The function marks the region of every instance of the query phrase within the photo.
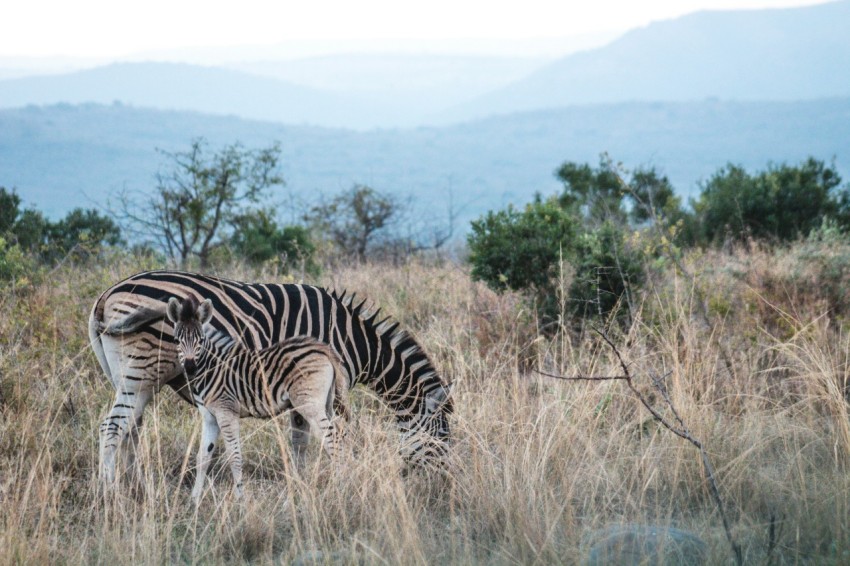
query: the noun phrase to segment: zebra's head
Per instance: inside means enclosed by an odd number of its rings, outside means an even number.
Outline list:
[[[431,435],[439,439],[447,439],[450,435],[448,416],[453,413],[453,400],[451,396],[451,384],[442,384],[425,394],[425,406],[430,422],[430,431]]]
[[[166,313],[167,317],[174,325],[174,337],[178,344],[178,358],[188,377],[194,377],[197,370],[196,360],[200,357],[204,341],[204,327],[212,318],[212,304],[209,298],[199,304],[195,296],[190,295],[181,302],[176,296],[171,298],[167,305]]]

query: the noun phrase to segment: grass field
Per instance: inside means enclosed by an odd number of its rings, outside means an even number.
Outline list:
[[[518,296],[497,294],[470,279],[467,268],[450,262],[417,261],[401,266],[367,265],[329,269],[314,283],[357,291],[391,314],[416,336],[444,375],[455,383],[454,447],[448,476],[402,475],[394,427],[380,403],[364,388],[351,392],[355,415],[347,439],[353,450],[333,462],[318,454],[297,474],[288,453],[287,420],[243,421],[246,497],[241,503],[231,499],[229,473],[219,454],[212,468],[213,487],[197,509],[191,500],[192,469],[200,425],[196,412],[166,388],[149,408],[142,429],[137,475],[120,492],[103,496],[97,482],[97,429],[113,395],[87,343],[86,320],[93,300],[110,284],[141,269],[139,260],[116,258],[97,266],[65,266],[4,288],[0,297],[0,564],[142,563],[284,563],[316,550],[337,563],[398,564],[574,564],[583,560],[593,531],[618,524],[670,525],[694,532],[708,543],[710,563],[734,563],[697,449],[657,424],[622,382],[564,382],[535,374],[535,368],[563,375],[613,375],[621,373],[610,348],[595,333],[572,322],[550,336],[537,335],[535,318]],[[847,244],[801,243],[789,249],[694,253],[684,259],[692,278],[657,265],[646,289],[636,299],[631,323],[608,329],[640,388],[666,417],[672,414],[652,386],[650,376],[665,376],[672,402],[713,463],[735,537],[748,564],[842,564],[850,562],[850,428],[847,397],[850,368],[850,326],[843,316]],[[241,279],[273,280],[275,275],[232,266],[217,273]]]

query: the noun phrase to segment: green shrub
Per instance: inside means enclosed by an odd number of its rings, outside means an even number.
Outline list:
[[[492,289],[523,291],[534,303],[544,326],[565,314],[583,318],[601,313],[607,317],[624,297],[629,301],[629,293],[641,287],[644,277],[640,254],[627,245],[624,231],[612,222],[605,222],[594,228],[582,229],[580,218],[561,207],[555,199],[534,201],[521,211],[512,207],[496,212],[491,211],[484,217],[472,223],[472,232],[468,238],[473,279],[485,281]],[[562,262],[572,265],[574,276],[569,289],[568,312],[562,313],[558,294],[559,276],[558,269]]]
[[[30,254],[25,253],[18,244],[10,244],[0,235],[0,281],[10,281],[19,279],[31,275],[36,268],[36,263]]]
[[[825,218],[834,218],[845,221],[848,198],[848,189],[837,190],[842,180],[833,167],[828,167],[821,161],[811,158],[797,166],[771,166],[765,171],[751,175],[740,166],[729,165],[717,172],[702,188],[699,198],[693,205],[699,223],[698,236],[699,243],[708,244],[721,242],[728,237],[739,240],[750,238],[777,241],[790,241],[801,236],[820,226]]]
[[[268,211],[239,218],[230,241],[230,247],[237,256],[253,264],[258,264],[279,261],[285,265],[281,266],[289,270],[293,265],[310,273],[317,273],[318,267],[314,260],[316,248],[307,228],[295,225],[280,227]]]
[[[552,270],[563,259],[570,261],[572,251],[572,243],[578,231],[578,221],[554,201],[533,202],[520,211],[510,206],[504,210],[495,212],[491,211],[483,218],[472,222],[468,241],[473,278],[484,281],[494,290],[530,290],[534,293],[544,295],[552,292]]]
[[[86,259],[95,254],[104,246],[116,246],[123,243],[120,228],[112,219],[92,209],[75,208],[62,219],[57,222],[48,224],[46,228],[47,238],[47,256],[52,259],[57,259],[73,252],[77,259]]]
[[[640,253],[627,243],[624,230],[610,222],[606,222],[596,230],[582,234],[576,241],[574,257],[575,277],[570,290],[571,311],[582,319],[599,313],[606,317],[617,309],[616,315],[628,314],[631,310],[632,293],[642,287],[645,278],[643,263]],[[624,300],[626,304],[617,310],[618,304]]]

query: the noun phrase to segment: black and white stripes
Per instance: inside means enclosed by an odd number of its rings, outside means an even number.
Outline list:
[[[201,496],[212,452],[220,431],[223,437],[237,496],[242,493],[242,458],[239,419],[246,416],[268,418],[290,410],[293,444],[299,457],[309,433],[317,438],[330,456],[334,456],[338,437],[334,414],[335,403],[342,417],[347,417],[347,385],[336,355],[329,345],[307,336],[293,337],[261,350],[252,350],[235,343],[226,347],[216,346],[204,328],[212,315],[211,300],[200,303],[191,295],[181,301],[173,297],[167,305],[166,316],[174,325],[174,335],[178,345],[178,357],[185,372],[192,395],[203,417],[202,437],[198,455],[198,469],[193,495],[197,501]]]
[[[141,423],[142,412],[154,393],[164,385],[170,386],[189,402],[195,403],[178,360],[172,325],[165,318],[166,304],[171,297],[185,298],[191,295],[210,302],[212,314],[209,322],[216,346],[225,347],[235,342],[251,350],[259,350],[295,336],[309,336],[330,346],[338,355],[349,386],[363,384],[373,389],[393,410],[404,441],[404,451],[414,462],[442,455],[450,434],[448,419],[453,407],[448,384],[438,375],[433,365],[414,339],[387,320],[379,321],[377,312],[367,313],[363,302],[315,286],[288,284],[251,284],[179,271],[152,271],[138,274],[116,284],[101,295],[91,311],[89,329],[92,345],[100,363],[116,390],[115,402],[101,432],[102,470],[107,480],[114,479],[115,456],[118,444]]]

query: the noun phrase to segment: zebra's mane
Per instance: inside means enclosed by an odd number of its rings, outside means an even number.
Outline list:
[[[387,340],[393,349],[421,355],[426,359],[432,373],[442,382],[447,382],[436,370],[431,359],[413,336],[405,330],[400,328],[400,323],[387,316],[382,319],[378,320],[381,311],[380,307],[374,309],[374,304],[367,299],[358,300],[355,292],[347,296],[347,289],[340,292],[332,288],[330,292],[331,298],[335,300],[351,314],[364,322],[367,328],[374,330],[379,338]]]

